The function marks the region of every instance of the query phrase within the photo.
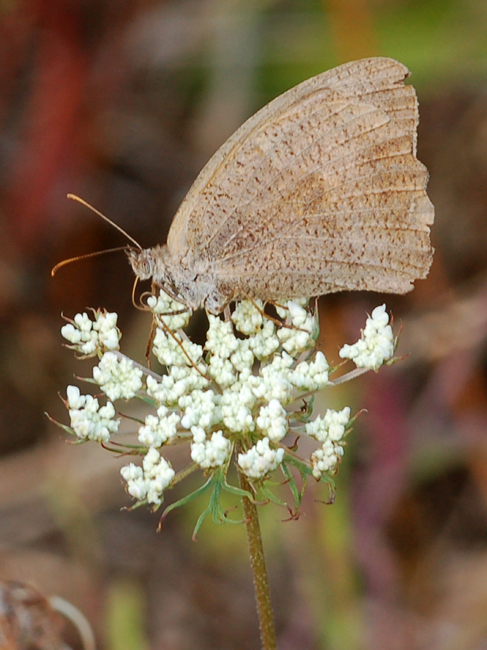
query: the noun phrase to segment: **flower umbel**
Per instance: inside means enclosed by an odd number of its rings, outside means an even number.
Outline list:
[[[112,403],[108,401],[105,406],[100,407],[98,400],[90,395],[81,395],[78,387],[74,386],[67,386],[67,406],[74,435],[81,440],[92,440],[100,442],[108,442],[112,433],[117,433],[120,421],[121,420],[115,419],[115,409]]]
[[[306,481],[310,477],[323,481],[333,490],[333,476],[338,470],[353,421],[349,407],[312,417],[313,394],[333,384],[330,367],[324,354],[314,348],[318,332],[318,316],[309,309],[307,300],[291,301],[276,308],[280,321],[266,315],[261,301],[243,301],[236,304],[229,320],[208,314],[209,327],[204,347],[191,342],[181,328],[187,325],[191,313],[162,292],[147,301],[153,313],[155,328],[152,351],[165,370],[159,375],[146,369],[117,351],[121,335],[116,326],[117,315],[101,311],[76,315],[61,331],[78,355],[99,357],[100,361],[93,371],[93,381],[109,400],[101,407],[97,396],[82,395],[77,387],[68,386],[66,403],[72,426],[64,428],[81,440],[95,440],[141,457],[141,464],[129,463],[120,470],[128,492],[137,502],[160,506],[166,490],[199,468],[209,477],[201,488],[167,508],[166,512],[209,488],[214,490],[209,511],[217,521],[229,519],[218,504],[222,489],[241,496],[242,491],[232,486],[226,476],[233,465],[245,475],[256,494],[261,489],[269,493],[268,479],[280,468],[294,498],[294,511],[298,510]],[[358,342],[341,348],[340,357],[353,359],[358,368],[375,369],[392,358],[395,342],[385,305],[373,311]],[[112,401],[141,399],[148,410],[137,428],[137,444],[123,445],[115,439],[120,422]],[[183,443],[188,444],[187,463],[176,472],[171,465],[171,446]],[[298,440],[304,436],[315,440],[315,449],[304,458],[298,453]],[[295,484],[299,476],[302,484],[299,490]]]
[[[392,329],[389,323],[389,316],[386,311],[385,304],[375,308],[368,319],[359,341],[353,345],[344,345],[339,353],[341,358],[353,360],[357,367],[378,370],[381,365],[390,360],[393,356],[395,348],[395,341]]]
[[[117,327],[118,314],[114,313],[110,313],[103,310],[93,310],[93,319],[92,321],[86,313],[76,315],[73,320],[66,319],[68,323],[61,328],[61,335],[71,343],[71,345],[66,346],[76,351],[81,357],[101,356],[104,352],[109,351],[118,350],[121,336],[121,332]]]

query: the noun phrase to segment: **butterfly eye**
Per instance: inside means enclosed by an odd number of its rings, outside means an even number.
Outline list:
[[[144,275],[146,279],[152,276],[153,268],[152,260],[148,257],[141,255],[140,258],[141,258],[140,273]]]

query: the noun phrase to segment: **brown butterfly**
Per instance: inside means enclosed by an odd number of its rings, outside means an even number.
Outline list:
[[[345,290],[366,290],[404,294],[413,288],[412,281],[427,276],[433,255],[429,234],[435,211],[426,193],[428,172],[416,157],[418,103],[414,87],[403,84],[410,71],[403,65],[389,58],[369,58],[345,64],[307,80],[276,98],[243,124],[212,157],[197,178],[173,219],[167,244],[146,250],[130,249],[129,260],[139,279],[151,279],[177,300],[192,309],[203,307],[217,315],[234,299],[259,298],[266,301],[318,295]]]

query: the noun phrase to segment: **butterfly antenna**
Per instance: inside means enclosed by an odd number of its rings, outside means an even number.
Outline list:
[[[59,263],[55,265],[51,271],[51,276],[54,276],[60,268],[70,263],[102,255],[109,253],[121,251],[125,251],[129,248],[126,244],[125,246],[99,251],[94,252],[71,258],[64,260]]]
[[[143,250],[140,244],[124,230],[118,225],[95,208],[87,202],[76,195],[72,194],[68,194],[66,198],[76,201],[86,207],[92,211],[116,229],[120,232],[140,250]]]

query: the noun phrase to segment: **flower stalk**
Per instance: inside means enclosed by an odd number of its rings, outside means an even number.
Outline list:
[[[253,576],[255,594],[262,646],[262,650],[277,650],[274,618],[271,600],[269,584],[261,533],[258,510],[255,501],[243,495],[242,500],[249,552]],[[243,472],[239,471],[240,488],[250,493],[252,488],[247,477]]]

